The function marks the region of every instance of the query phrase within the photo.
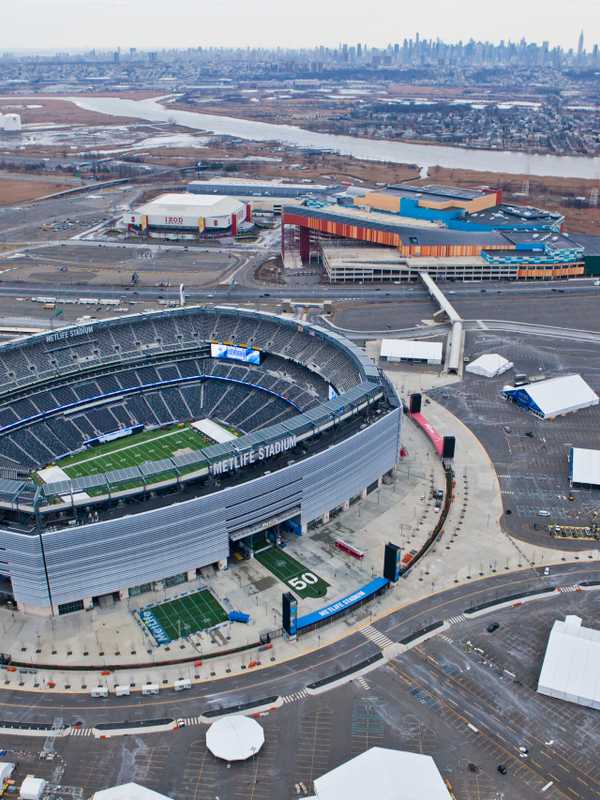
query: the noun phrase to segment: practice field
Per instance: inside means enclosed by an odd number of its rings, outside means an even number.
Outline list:
[[[274,546],[255,554],[256,559],[301,598],[320,598],[326,595],[329,584],[280,548]]]
[[[139,613],[142,620],[159,644],[165,644],[193,633],[210,628],[227,620],[228,615],[213,595],[207,590],[202,590],[143,610]]]
[[[70,478],[96,474],[129,467],[134,467],[144,462],[165,459],[182,450],[197,450],[213,443],[208,437],[186,424],[153,430],[145,431],[91,447],[82,452],[59,461],[58,464]]]

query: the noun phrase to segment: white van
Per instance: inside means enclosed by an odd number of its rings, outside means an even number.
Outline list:
[[[130,686],[128,685],[116,685],[115,688],[115,695],[118,696],[129,696],[130,694]]]
[[[191,689],[192,685],[191,679],[187,678],[179,679],[174,682],[173,687],[176,692],[184,690]]]
[[[104,698],[108,697],[109,692],[107,687],[101,686],[97,686],[92,688],[90,693],[91,697],[96,698]]]
[[[142,687],[142,692],[141,690],[142,695],[159,695],[159,684],[154,684],[148,683]]]

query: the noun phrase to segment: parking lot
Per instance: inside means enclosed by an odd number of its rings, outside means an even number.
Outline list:
[[[530,541],[549,544],[548,525],[586,526],[595,521],[600,495],[597,490],[569,488],[567,466],[568,447],[600,447],[600,441],[594,441],[594,433],[600,425],[600,407],[586,409],[554,420],[542,420],[505,400],[500,395],[502,386],[510,382],[513,372],[497,378],[487,379],[466,373],[463,382],[432,390],[431,395],[464,422],[482,442],[495,466],[501,487],[504,509],[503,524],[507,530]],[[600,365],[596,348],[590,344],[508,334],[482,331],[467,334],[466,353],[472,359],[484,353],[498,353],[515,363],[515,371],[531,375],[551,377],[572,373],[580,373],[596,392],[600,392]],[[561,546],[568,546],[570,541],[560,539]],[[540,510],[547,511],[549,516],[538,516]]]
[[[542,796],[551,800],[594,800],[600,793],[596,754],[600,747],[600,718],[596,711],[536,694],[536,686],[548,635],[554,620],[571,612],[580,615],[588,626],[600,615],[600,592],[565,593],[492,612],[478,618],[453,617],[451,628],[392,660],[387,665],[315,697],[302,690],[285,697],[281,707],[257,717],[265,732],[266,743],[256,758],[229,766],[213,757],[205,746],[206,725],[192,725],[174,732],[109,738],[99,741],[87,735],[56,739],[54,762],[39,760],[43,740],[6,735],[1,738],[6,760],[18,762],[16,781],[31,773],[49,780],[54,787],[52,797],[88,798],[95,790],[132,780],[179,800],[285,800],[312,792],[314,779],[374,745],[430,754],[460,800],[526,799]],[[164,712],[177,716],[186,716],[186,698],[170,698]],[[486,632],[491,621],[499,625],[493,633]],[[131,712],[125,703],[123,719]],[[528,749],[523,758],[519,746]],[[502,764],[507,774],[497,771]]]

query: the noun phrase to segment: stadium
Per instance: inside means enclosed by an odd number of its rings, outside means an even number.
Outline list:
[[[331,331],[296,320],[230,307],[184,307],[85,324],[36,335],[0,345],[0,591],[23,611],[43,615],[61,614],[94,606],[107,596],[114,602],[138,595],[157,582],[170,586],[194,579],[202,567],[225,568],[236,547],[246,538],[284,526],[300,535],[311,524],[373,489],[399,460],[402,407],[392,386],[359,348]],[[296,566],[289,557],[275,567],[292,574]],[[314,586],[313,596],[322,596],[322,586]]]

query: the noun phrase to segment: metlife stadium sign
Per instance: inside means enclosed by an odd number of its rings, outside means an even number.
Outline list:
[[[259,365],[261,353],[256,349],[217,343],[211,343],[211,357],[222,359],[230,359],[240,361],[251,364]]]
[[[297,443],[296,436],[291,435],[272,443],[262,445],[253,450],[248,451],[235,456],[224,459],[209,466],[209,473],[212,475],[221,475],[240,468],[247,466],[283,453],[295,447]]]

